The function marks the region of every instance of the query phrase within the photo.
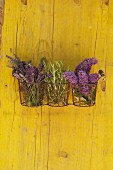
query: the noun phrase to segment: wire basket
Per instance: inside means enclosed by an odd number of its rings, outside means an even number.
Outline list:
[[[47,83],[46,89],[47,95],[47,103],[49,106],[60,107],[66,106],[68,105],[69,89],[69,85],[68,83],[64,83],[60,84],[59,82],[59,84]]]
[[[73,105],[82,107],[86,107],[95,105],[96,96],[97,84],[88,84],[86,85],[81,85],[80,87],[80,85],[76,88],[72,88],[72,93]]]
[[[21,105],[26,106],[32,107],[35,106],[39,106],[43,104],[44,90],[44,84],[40,82],[41,83],[30,83],[32,84],[24,82],[19,82],[19,86],[20,100]]]

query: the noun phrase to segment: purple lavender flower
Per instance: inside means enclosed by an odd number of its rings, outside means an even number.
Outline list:
[[[94,73],[96,74],[90,74],[88,78],[89,79],[89,83],[95,83],[93,84],[97,83],[100,77],[98,73]]]
[[[73,87],[77,87],[78,85],[78,77],[73,73],[69,71],[66,72],[65,73],[64,71],[63,76]]]
[[[38,81],[42,82],[42,80],[43,82],[45,78],[45,74],[40,73],[38,77]]]
[[[49,79],[50,78],[54,76],[50,73],[45,72],[45,77],[46,75]]]
[[[43,73],[42,75],[42,73],[44,66],[42,60],[39,65],[39,69],[36,67],[32,65],[31,61],[27,62],[23,61],[19,61],[21,60],[16,58],[17,59],[15,59],[9,56],[7,56],[7,57],[12,65],[12,70],[13,68],[12,75],[15,77],[21,82],[31,83],[35,83],[41,81],[41,82],[43,81],[45,77]]]
[[[47,64],[47,59],[44,57],[42,57],[40,61],[40,63],[38,67],[40,73],[41,72],[44,70],[44,65]]]
[[[41,61],[38,68],[40,73],[42,70],[43,72],[44,66],[44,65],[42,61]]]
[[[84,85],[88,84],[88,76],[86,72],[81,70],[81,71],[78,72],[78,80],[80,85]]]
[[[39,72],[38,68],[36,67],[35,66],[34,75],[34,82],[36,82],[38,78]]]
[[[78,75],[78,72],[81,70],[85,71],[88,75],[91,69],[92,65],[97,64],[98,61],[94,58],[88,58],[86,59],[79,64],[75,69],[74,71],[75,75]]]
[[[34,82],[35,70],[35,66],[34,68],[31,64],[30,66],[26,66],[25,74],[26,82],[29,83],[33,83]]]

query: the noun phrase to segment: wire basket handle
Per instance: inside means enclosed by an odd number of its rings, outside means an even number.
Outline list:
[[[98,72],[100,76],[100,81],[99,79],[100,86],[102,91],[105,92],[106,90],[106,76],[103,70],[99,70]]]

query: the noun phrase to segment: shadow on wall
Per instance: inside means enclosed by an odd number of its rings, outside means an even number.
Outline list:
[[[37,51],[36,52],[37,59],[35,56],[34,60],[35,58],[35,63],[39,61],[40,59],[45,57],[47,60],[52,61],[52,53],[51,44],[48,43],[50,42],[46,42],[48,41],[41,39],[43,40],[39,40],[38,47]]]

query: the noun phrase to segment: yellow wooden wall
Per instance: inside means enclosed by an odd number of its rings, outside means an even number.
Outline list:
[[[2,56],[0,60],[0,170],[113,170],[113,1],[111,0],[27,0],[27,5],[25,5],[19,0],[5,0],[4,23],[2,31]],[[99,82],[97,94],[96,105],[89,108],[82,108],[71,106],[60,108],[55,108],[46,106],[42,107],[34,108],[21,107],[19,100],[18,85],[16,80],[11,76],[11,70],[5,66],[8,64],[6,57],[6,54],[13,56],[14,52],[22,59],[27,61],[31,59],[35,65],[38,63],[41,57],[45,56],[50,60],[62,60],[66,65],[70,64],[72,69],[83,59],[89,57],[96,57],[100,63],[92,69],[97,72],[99,68],[104,70],[106,74],[106,92],[101,91],[101,87]]]

